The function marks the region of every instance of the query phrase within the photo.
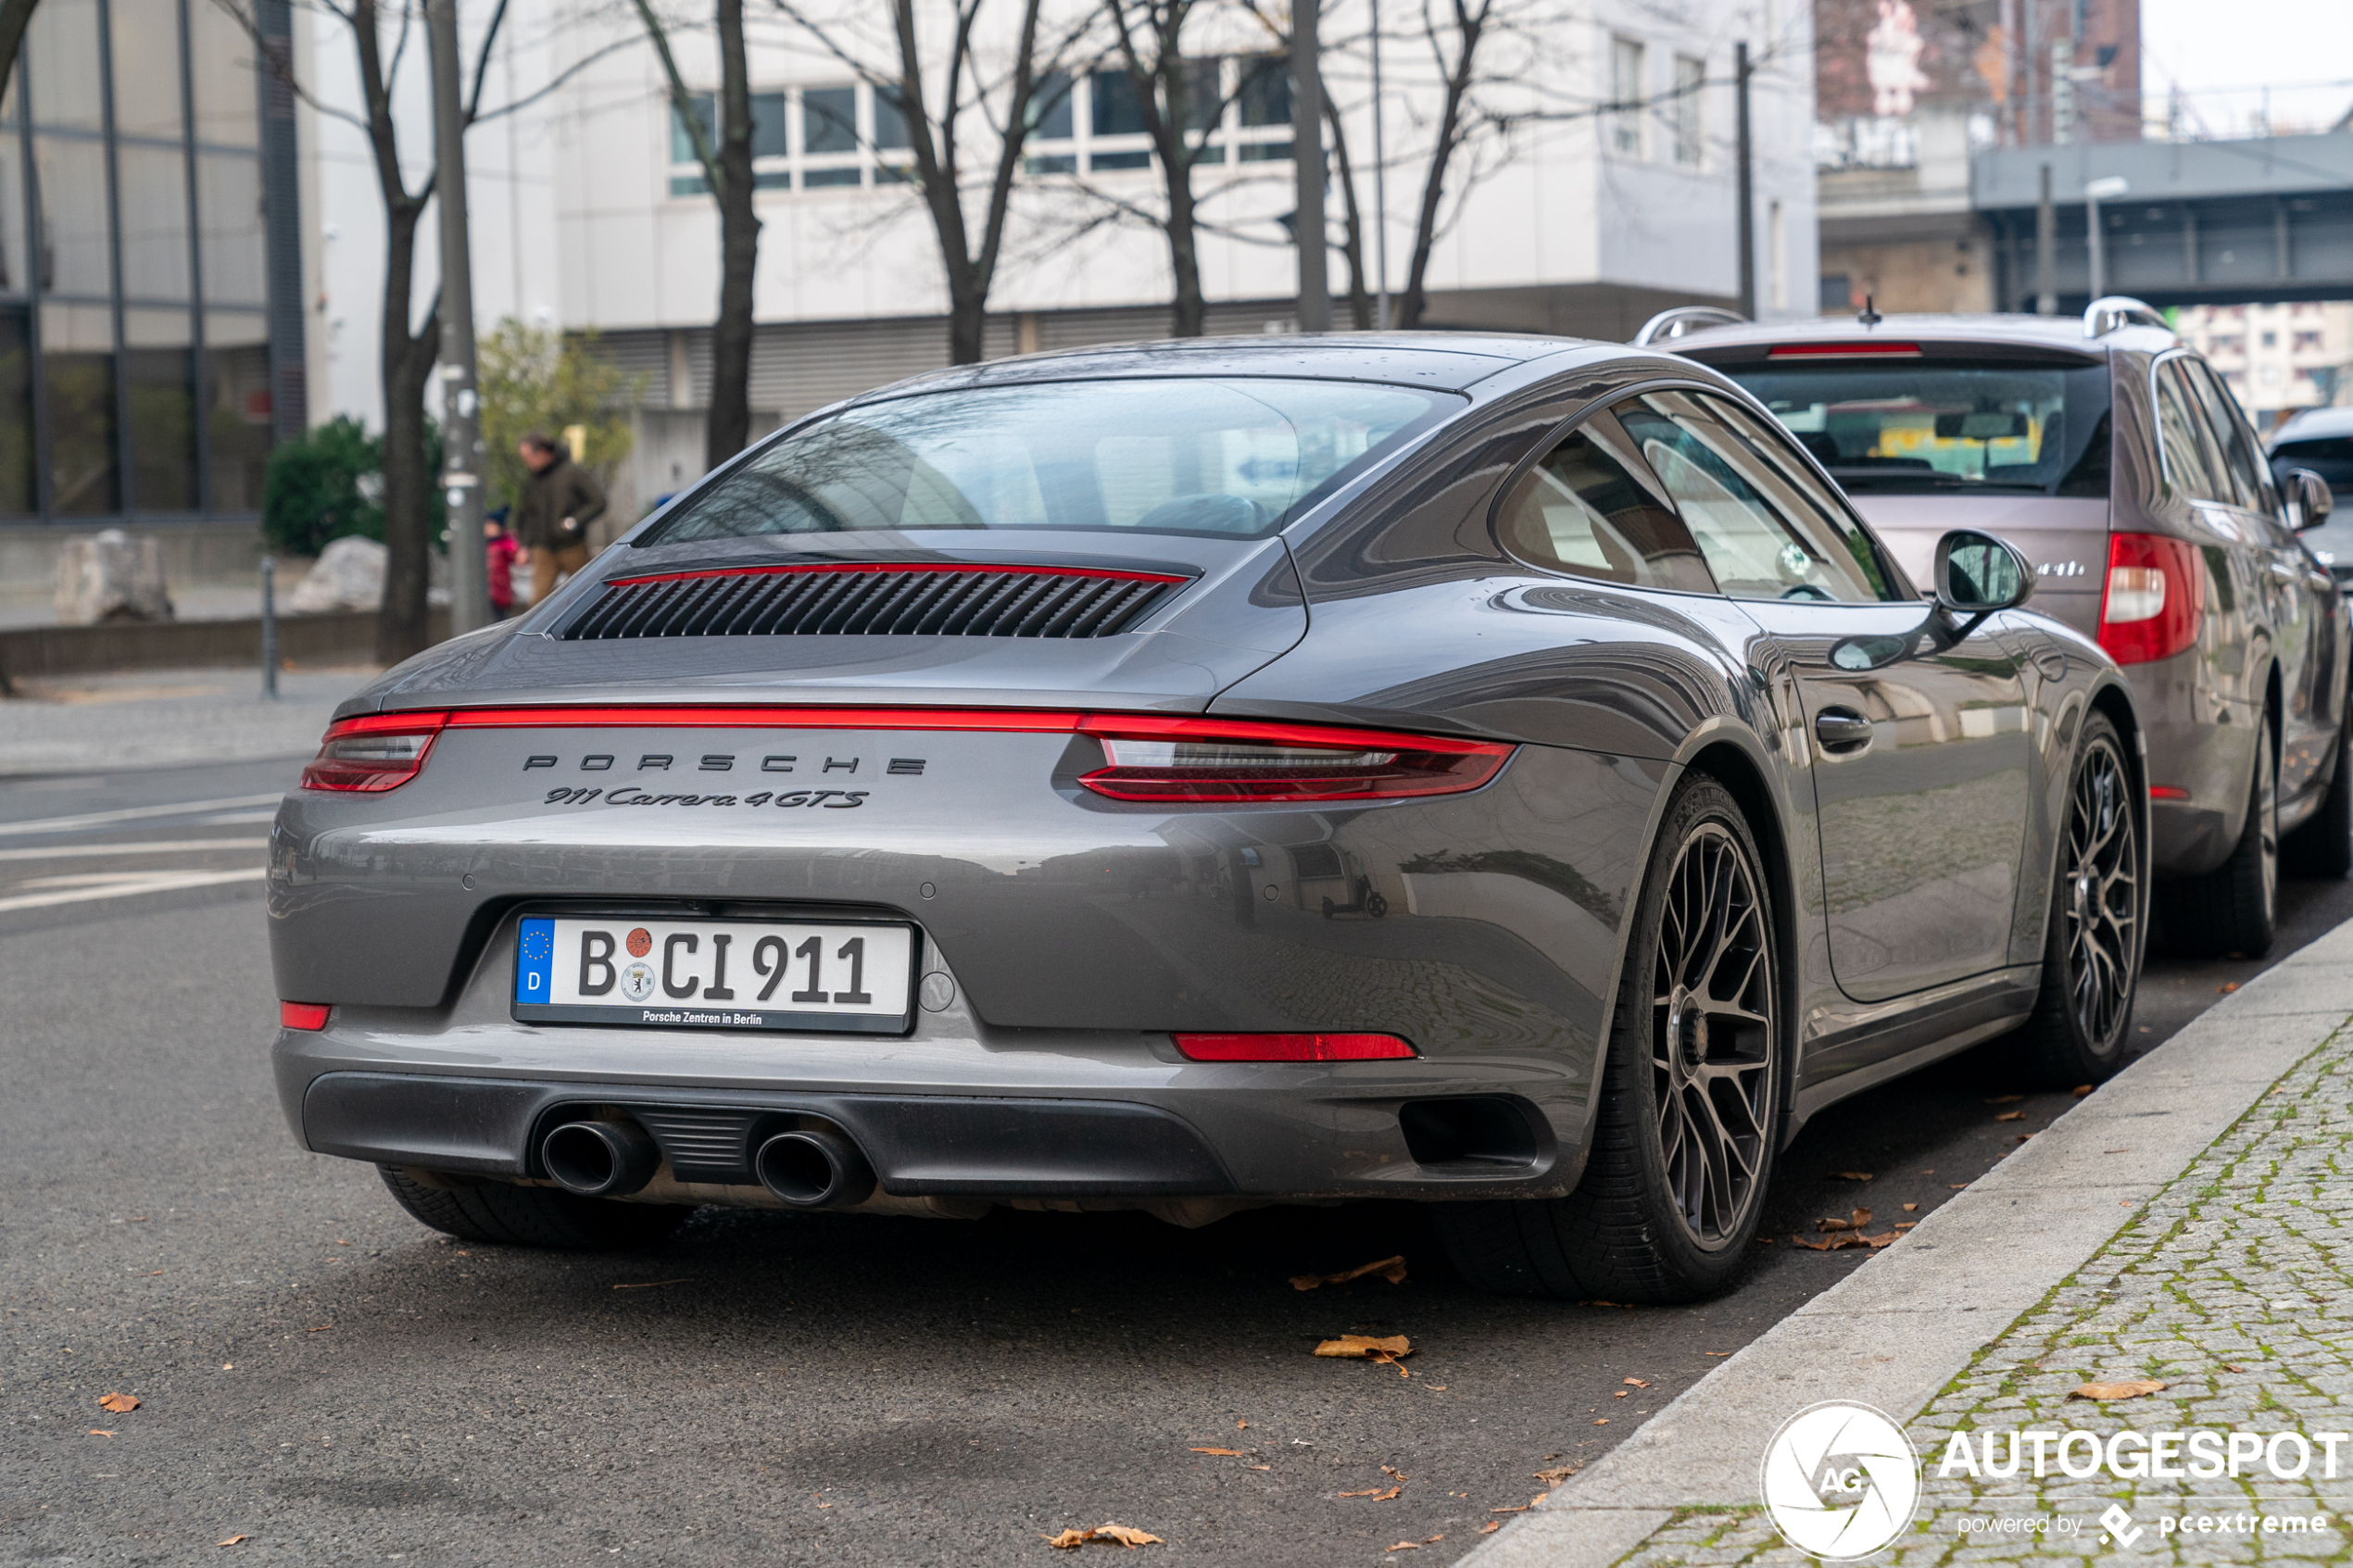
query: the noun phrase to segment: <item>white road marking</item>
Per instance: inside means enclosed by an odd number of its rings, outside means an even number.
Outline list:
[[[228,848],[242,849],[266,847],[271,841],[265,837],[149,841],[95,845],[46,847],[34,848],[0,849],[0,862],[50,859],[190,852]]]
[[[229,872],[170,872],[106,879],[104,885],[84,885],[51,892],[0,897],[0,912],[108,898],[262,879],[266,869],[258,867]],[[59,878],[59,882],[86,880]]]
[[[0,835],[66,832],[144,819],[187,816],[274,804],[283,798],[283,791],[259,795],[128,809],[11,822],[0,822]],[[268,820],[264,818],[239,817],[229,821]]]

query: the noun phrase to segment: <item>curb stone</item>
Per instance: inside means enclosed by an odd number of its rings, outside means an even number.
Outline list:
[[[2353,922],[2348,922],[2259,976],[2067,1112],[1896,1242],[1716,1368],[1622,1444],[1554,1491],[1549,1500],[1459,1560],[1460,1568],[1607,1568],[1690,1510],[1755,1512],[1758,1467],[1772,1433],[1798,1409],[1832,1398],[1873,1405],[1907,1427],[1982,1353],[2106,1246],[2158,1193],[2233,1127],[2280,1079],[2353,1016]],[[2108,1152],[2126,1130],[2132,1144],[2121,1155]]]

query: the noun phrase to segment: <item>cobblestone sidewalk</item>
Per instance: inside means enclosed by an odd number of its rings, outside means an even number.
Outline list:
[[[2087,1262],[1993,1344],[1906,1428],[1923,1461],[1922,1500],[1913,1528],[1870,1562],[1915,1565],[2089,1560],[2179,1563],[2353,1562],[2353,1024],[2345,1026],[2307,1057]],[[1684,1512],[1620,1561],[1625,1568],[1812,1562],[1780,1538],[1761,1508]],[[2209,1478],[2117,1480],[2103,1471],[2077,1480],[2059,1472],[2057,1435],[2079,1429],[2107,1440],[2126,1429],[2141,1434],[2212,1429],[2225,1472]],[[1981,1457],[1988,1441],[2006,1462],[2010,1431],[2049,1433],[2047,1474],[2036,1480],[2032,1436],[2014,1478],[1940,1474],[1956,1433]],[[2309,1461],[2300,1477],[2281,1480],[2226,1435],[2292,1433],[2308,1440]],[[2162,1391],[2106,1405],[2069,1398],[2084,1382],[2163,1381]],[[2276,1449],[2282,1469],[2297,1469],[2298,1444]],[[2089,1450],[2079,1441],[2070,1455],[2081,1469]],[[2185,1471],[2199,1463],[2195,1446],[2181,1458]],[[2130,1468],[2137,1445],[2120,1445]]]

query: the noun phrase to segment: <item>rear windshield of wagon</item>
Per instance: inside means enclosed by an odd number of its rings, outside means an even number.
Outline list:
[[[1068,530],[1248,538],[1274,533],[1307,496],[1361,468],[1466,404],[1457,394],[1341,381],[1170,378],[988,386],[922,395],[853,408],[794,433],[759,454],[638,541],[639,545],[877,530]]]
[[[1868,362],[1828,358],[1800,365],[1718,365],[1763,402],[1848,490],[1858,494],[1982,492],[2106,497],[2109,483],[2109,369],[2106,366],[1933,358]]]

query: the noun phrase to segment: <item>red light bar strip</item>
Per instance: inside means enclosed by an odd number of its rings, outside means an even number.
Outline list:
[[[1855,357],[1919,357],[1921,351],[1918,344],[1888,342],[1857,342],[1776,345],[1768,351],[1768,359],[1805,358]]]
[[[1300,1034],[1178,1034],[1171,1035],[1182,1056],[1197,1061],[1308,1062],[1413,1059],[1418,1054],[1406,1041],[1390,1035],[1303,1033]]]
[[[356,734],[386,733],[415,734],[438,731],[446,725],[449,715],[444,710],[406,710],[396,712],[365,715],[332,721],[324,738],[334,739]]]
[[[919,731],[993,731],[1042,733],[1076,733],[1082,715],[1061,710],[796,707],[779,706],[709,706],[561,707],[461,709],[447,715],[448,728],[559,728],[611,727],[820,729],[876,729]]]
[[[822,562],[715,568],[608,579],[606,587],[622,587],[644,583],[728,576],[749,576],[817,572],[955,572],[986,574],[1040,575],[1167,583],[1188,583],[1192,579],[1176,574],[1101,569],[1012,564],[942,562]]]
[[[1505,754],[1512,748],[1510,744],[1345,727],[1213,718],[1088,713],[1081,717],[1080,733],[1121,738],[1231,740],[1365,750],[1403,750],[1455,756]]]

